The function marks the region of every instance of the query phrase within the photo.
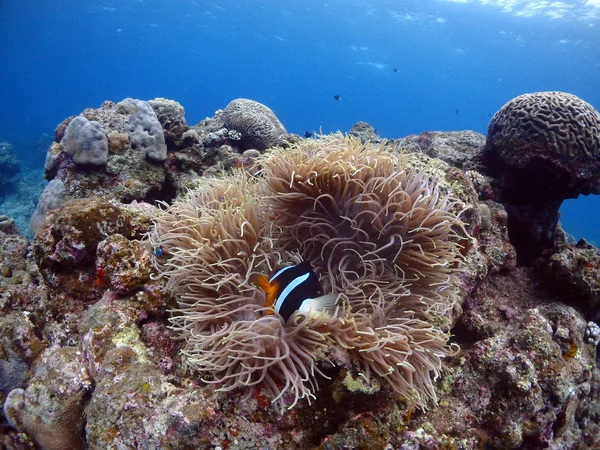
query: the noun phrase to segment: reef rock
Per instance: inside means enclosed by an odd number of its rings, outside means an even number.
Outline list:
[[[510,194],[510,167],[521,177],[524,172],[499,139],[487,137],[491,147],[475,151],[483,137],[465,132],[411,137],[374,146],[365,125],[357,137],[330,136],[304,140],[287,134],[288,148],[273,150],[239,143],[244,133],[225,126],[220,113],[187,128],[181,105],[163,98],[145,103],[104,104],[60,123],[48,155],[47,175],[64,188],[64,200],[47,204],[33,243],[15,233],[10,218],[0,217],[0,447],[12,450],[138,448],[305,449],[369,448],[386,449],[575,449],[600,447],[600,369],[596,353],[600,339],[598,283],[599,250],[582,241],[574,246],[556,229],[536,257],[520,257],[529,250],[510,224],[516,202]],[[324,285],[346,296],[351,307],[333,321],[311,322],[310,334],[289,338],[290,327],[264,312],[264,296],[251,281],[252,274],[270,272],[282,264],[278,254],[294,262],[294,251],[312,258]],[[100,124],[108,146],[106,165],[78,164],[66,150],[72,121]],[[233,358],[218,359],[218,347],[236,344],[287,354],[286,364],[271,369],[271,361],[239,354],[245,366]],[[152,114],[162,129],[167,151],[165,161],[149,160],[145,153],[156,141],[158,130],[136,142],[139,122],[131,116]],[[351,177],[338,177],[332,172],[348,165],[338,141],[364,146],[369,157]],[[170,216],[173,235],[149,239],[167,212],[152,205],[156,199],[174,200],[187,214]],[[258,316],[278,333],[261,333],[261,340],[238,340],[237,332]],[[577,149],[582,142],[565,144],[582,169],[596,163]],[[242,184],[244,179],[254,179],[257,161],[262,169],[260,196]],[[157,270],[158,262],[178,271],[186,282],[179,285]],[[395,160],[401,155],[406,174],[368,162]],[[333,232],[358,238],[341,249],[336,240],[320,241]],[[584,187],[576,179],[570,188],[552,186],[554,198]],[[320,155],[318,171],[311,172],[304,153]],[[561,157],[550,153],[549,174],[570,169],[553,165]],[[535,228],[539,217],[522,214],[523,227]],[[322,254],[341,268],[330,277]],[[337,153],[315,151],[325,142],[334,142]],[[184,192],[199,187],[196,209]],[[201,321],[195,329],[192,321],[212,315],[222,322]],[[227,301],[194,302],[198,294]],[[384,272],[386,284],[363,274]],[[353,202],[344,187],[340,180],[352,181]],[[172,311],[189,305],[186,321]],[[315,344],[309,353],[296,352],[309,341]],[[384,292],[399,296],[390,306]],[[551,179],[539,178],[538,192]],[[319,176],[328,177],[319,192]],[[496,172],[489,162],[502,161]],[[377,233],[359,231],[381,227]]]
[[[83,311],[87,305],[101,298],[107,284],[114,285],[120,281],[125,283],[119,286],[118,292],[129,292],[149,277],[149,268],[143,269],[144,259],[123,261],[116,255],[140,256],[140,251],[134,243],[130,249],[126,239],[139,239],[141,236],[135,226],[133,214],[100,198],[74,199],[53,212],[52,216],[36,234],[33,244],[33,248],[36,261],[50,294],[50,303],[47,308],[49,313],[58,315]],[[98,258],[99,245],[102,258]]]
[[[84,407],[87,394],[87,390],[91,388],[81,354],[74,347],[49,348],[41,357],[35,374],[28,384],[27,389],[15,389],[10,392],[4,403],[3,410],[9,424],[27,433],[39,447],[45,450],[62,450],[66,449],[81,450],[85,449],[84,432]]]
[[[0,139],[0,187],[1,197],[6,192],[10,183],[10,179],[19,172],[21,168],[14,152],[11,144]]]
[[[8,234],[16,234],[17,232],[15,223],[14,219],[11,218],[5,215],[0,215],[0,232],[2,232]]]
[[[182,105],[172,100],[159,98],[147,102],[129,98],[117,103],[106,101],[98,109],[87,108],[78,116],[71,116],[58,125],[54,134],[54,140],[47,152],[43,176],[54,182],[40,200],[31,228],[32,232],[38,229],[47,211],[60,205],[62,200],[91,197],[99,197],[120,202],[169,200],[195,186],[195,179],[207,172],[217,174],[235,167],[250,167],[255,158],[241,155],[242,137],[235,124],[246,123],[245,119],[230,119],[231,130],[222,121],[223,112],[219,112],[212,118],[207,118],[192,128],[187,126]],[[283,142],[285,131],[269,109],[262,105],[256,109],[253,103],[234,117],[251,117],[253,125],[245,129],[248,146],[251,141],[250,136],[257,140],[252,148],[265,148],[260,142],[268,142],[268,146]],[[61,201],[49,201],[50,196],[56,200],[60,197]],[[65,188],[58,190],[59,184]]]
[[[189,128],[185,120],[185,114],[184,109],[179,103],[172,100],[161,98],[157,98],[147,102],[152,108],[156,114],[158,120],[162,126],[165,142],[169,151],[173,151],[180,149],[184,146],[183,137]]]
[[[377,135],[377,131],[372,126],[365,122],[358,122],[352,126],[348,133],[348,135],[358,138],[363,143],[370,142],[374,143],[378,143],[383,140]]]
[[[542,271],[569,303],[581,309],[589,320],[600,321],[600,249],[589,244],[585,240],[581,240],[575,246],[562,243],[551,256],[539,262]]]
[[[579,312],[561,302],[561,297],[544,288],[536,278],[532,270],[520,268],[510,272],[486,278],[463,306],[464,312],[454,330],[462,348],[461,358],[454,361],[451,373],[442,383],[447,391],[440,401],[440,408],[430,414],[424,414],[416,421],[439,442],[449,442],[448,437],[460,435],[468,438],[462,442],[462,448],[474,448],[482,446],[504,449],[521,448],[592,448],[600,442],[600,373],[595,358],[596,352],[595,343],[587,339],[589,325]]]
[[[423,153],[433,158],[438,158],[457,168],[462,168],[465,163],[485,144],[485,136],[469,130],[455,132],[424,132],[418,135],[411,135],[394,141],[400,150],[411,152]]]

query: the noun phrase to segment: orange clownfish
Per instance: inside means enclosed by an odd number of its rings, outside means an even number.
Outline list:
[[[265,307],[272,308],[267,314],[279,313],[285,323],[295,311],[307,312],[311,311],[318,312],[324,310],[329,313],[335,309],[337,294],[322,295],[321,288],[318,278],[308,261],[303,261],[297,265],[285,267],[276,272],[270,279],[261,274],[256,277],[255,283],[266,295]]]

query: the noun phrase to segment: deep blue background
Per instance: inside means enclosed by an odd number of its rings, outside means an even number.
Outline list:
[[[89,107],[97,107],[105,100],[171,98],[184,105],[188,124],[196,123],[238,97],[252,98],[272,108],[289,131],[303,134],[305,130],[345,131],[361,119],[375,126],[381,136],[392,138],[429,130],[454,130],[471,129],[485,134],[491,115],[512,97],[531,91],[562,90],[576,94],[600,110],[600,0],[585,0],[561,3],[493,0],[486,6],[475,0],[354,1],[350,0],[240,0],[190,1],[176,0],[34,1],[0,0],[0,138],[10,141],[28,162],[43,164],[43,154],[32,162],[28,148],[39,133],[51,133],[60,121]],[[562,222],[570,233],[600,242],[600,198],[590,197],[564,203]]]

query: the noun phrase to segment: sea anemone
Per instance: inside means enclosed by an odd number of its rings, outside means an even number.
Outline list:
[[[443,195],[434,181],[405,167],[402,156],[390,154],[383,146],[375,147],[338,134],[303,141],[287,149],[275,149],[263,156],[254,175],[238,172],[224,179],[203,179],[198,188],[162,212],[149,239],[162,255],[155,258],[155,265],[166,281],[166,291],[176,296],[178,306],[170,322],[185,342],[184,353],[186,364],[199,371],[205,381],[227,391],[246,386],[260,386],[281,405],[294,406],[300,398],[314,398],[318,376],[323,376],[319,363],[335,345],[342,348],[367,379],[377,376],[408,402],[421,406],[436,398],[433,383],[442,368],[442,359],[456,350],[449,342],[450,312],[457,302],[453,268],[460,257],[459,236],[464,230],[449,193]],[[278,314],[267,314],[264,292],[253,284],[253,277],[302,260],[308,260],[320,277],[324,293],[339,295],[335,313],[295,312],[286,323]]]

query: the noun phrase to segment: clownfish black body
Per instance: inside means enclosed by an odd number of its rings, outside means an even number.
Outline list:
[[[255,281],[256,285],[265,292],[266,299],[265,306],[273,309],[267,314],[273,314],[273,310],[278,313],[286,323],[295,311],[307,312],[311,311],[318,312],[323,311],[330,312],[335,308],[336,294],[331,294],[323,296],[318,278],[308,261],[303,261],[297,265],[285,267],[276,272],[270,279],[263,275],[258,275]]]

